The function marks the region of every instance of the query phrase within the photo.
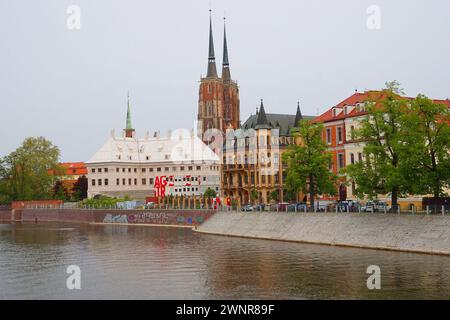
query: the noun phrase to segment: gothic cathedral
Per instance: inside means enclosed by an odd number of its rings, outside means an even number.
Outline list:
[[[227,44],[226,29],[224,24],[223,60],[222,67],[222,74],[220,78],[217,72],[215,58],[211,17],[210,15],[209,42],[209,49],[207,75],[203,78],[201,78],[199,92],[198,115],[198,136],[207,144],[211,144],[214,139],[207,131],[211,129],[216,129],[220,131],[223,138],[227,129],[237,129],[240,125],[240,112],[239,89],[236,81],[231,80],[231,76]]]

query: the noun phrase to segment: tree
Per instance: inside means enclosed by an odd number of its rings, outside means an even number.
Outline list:
[[[74,184],[73,189],[72,187],[73,195],[74,199],[78,201],[87,198],[88,184],[88,180],[85,175],[81,176],[80,176]]]
[[[52,190],[54,199],[63,200],[68,200],[69,198],[69,193],[67,189],[61,180],[57,180],[54,185]]]
[[[49,141],[42,137],[35,138],[31,137],[24,140],[21,146],[11,153],[0,160],[0,180],[1,187],[10,201],[17,200],[31,200],[48,199],[51,195],[51,191],[55,180],[54,176],[50,173],[51,169],[55,171],[59,170],[58,161],[60,153],[58,148]]]
[[[356,191],[358,195],[368,195],[372,198],[378,194],[391,194],[392,206],[398,206],[398,197],[410,189],[405,173],[407,172],[406,160],[411,150],[407,143],[407,137],[406,128],[408,108],[407,100],[400,97],[403,92],[398,82],[394,81],[386,84],[386,89],[371,96],[365,104],[368,116],[362,120],[360,129],[355,130],[355,138],[364,142],[364,160],[353,165],[349,165],[345,170],[357,186]]]
[[[436,198],[444,195],[443,188],[450,187],[450,111],[447,105],[435,103],[423,95],[419,95],[411,104],[410,108],[406,114],[405,126],[407,131],[406,134],[406,141],[410,151],[406,157],[408,172],[406,173],[409,178],[410,193],[417,194],[432,194]]]
[[[255,189],[257,188],[253,188],[250,193],[250,199],[254,205],[257,202],[255,201],[259,199],[259,194],[257,190]]]
[[[204,197],[207,198],[215,198],[217,194],[216,191],[208,187],[206,191],[204,193]]]
[[[279,190],[272,190],[274,191],[270,192],[269,196],[270,200],[272,200],[276,202],[279,201],[279,197],[280,193]]]
[[[305,120],[299,122],[299,127],[292,130],[294,137],[300,139],[294,139],[302,142],[298,145],[291,145],[283,155],[283,160],[287,165],[286,189],[290,192],[297,194],[301,191],[305,193],[309,193],[311,206],[314,206],[315,196],[325,194],[335,194],[337,177],[329,170],[332,161],[331,154],[327,151],[327,147],[322,138],[322,133],[324,129],[323,124],[315,124]]]

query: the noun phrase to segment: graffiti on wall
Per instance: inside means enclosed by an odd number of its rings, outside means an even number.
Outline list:
[[[128,219],[127,215],[122,215],[118,214],[116,215],[110,214],[106,214],[103,220],[103,223],[128,223]]]
[[[133,214],[129,214],[128,219],[129,223],[146,224],[168,224],[169,220],[169,216],[164,212],[140,212],[142,213]]]
[[[138,212],[120,213],[116,213],[106,214],[100,218],[100,221],[104,223],[119,224],[140,224],[163,225],[197,225],[203,223],[207,218],[201,213],[189,213],[183,214],[175,212],[166,212],[150,211],[148,212]]]

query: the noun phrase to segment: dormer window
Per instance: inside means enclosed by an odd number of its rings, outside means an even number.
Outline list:
[[[344,108],[344,115],[347,115],[348,113],[348,109],[346,105]]]
[[[337,111],[335,107],[334,109],[333,107],[332,112],[333,117],[336,117],[337,113]]]

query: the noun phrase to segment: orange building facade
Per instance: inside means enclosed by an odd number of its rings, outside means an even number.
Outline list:
[[[367,91],[362,93],[356,92],[352,95],[336,105],[330,108],[325,112],[313,120],[314,123],[322,123],[324,126],[322,137],[328,147],[329,152],[332,154],[332,165],[330,169],[338,176],[339,180],[338,191],[337,196],[329,199],[338,200],[356,200],[355,190],[356,186],[354,182],[348,180],[346,175],[341,172],[346,166],[363,160],[364,156],[363,152],[364,146],[364,142],[355,140],[353,134],[354,130],[359,129],[361,120],[368,116],[364,106],[367,101],[377,99],[382,99],[382,91]],[[436,103],[446,104],[450,107],[450,100],[432,100]],[[408,97],[401,97],[407,100],[411,100],[414,98]]]

